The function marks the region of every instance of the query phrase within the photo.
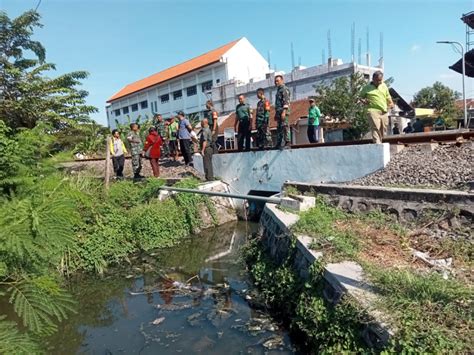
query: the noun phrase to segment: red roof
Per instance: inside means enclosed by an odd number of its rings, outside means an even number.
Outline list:
[[[474,98],[466,98],[466,105],[467,109],[470,109],[474,107]],[[456,100],[455,103],[456,107],[460,109],[463,109],[463,100]]]
[[[308,99],[302,99],[291,102],[290,109],[289,125],[294,126],[298,122],[301,117],[307,117],[308,113],[309,104]],[[223,134],[225,128],[234,127],[235,117],[235,111],[219,125],[219,134]],[[336,128],[348,128],[350,124],[344,123],[323,123],[322,126],[329,129]],[[275,111],[274,106],[271,106],[270,113],[269,125],[271,130],[276,129],[277,123],[274,118],[275,116]],[[255,129],[255,115],[254,113],[252,122],[253,125],[252,129]],[[255,114],[255,107],[252,107],[253,111]]]
[[[195,70],[220,61],[221,57],[237,43],[241,39],[238,39],[216,49],[177,65],[130,84],[126,86],[106,101],[110,102],[145,89],[150,87],[180,76]]]

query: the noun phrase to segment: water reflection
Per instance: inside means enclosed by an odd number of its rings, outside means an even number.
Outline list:
[[[250,308],[246,299],[253,298],[249,294],[249,284],[239,258],[238,249],[245,241],[254,226],[242,223],[232,223],[193,237],[176,247],[159,252],[136,256],[131,265],[116,269],[114,273],[104,278],[85,277],[75,280],[71,287],[79,302],[79,313],[63,324],[61,333],[50,340],[51,353],[64,354],[75,353],[98,354],[172,354],[180,353],[231,354],[295,353],[285,331],[266,312]]]

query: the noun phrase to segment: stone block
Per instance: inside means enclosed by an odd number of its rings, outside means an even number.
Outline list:
[[[405,147],[405,145],[401,144],[391,144],[390,147],[390,156],[392,156],[402,151]]]
[[[281,206],[285,208],[291,209],[300,212],[305,211],[315,206],[316,201],[314,197],[298,195],[290,195],[290,197],[283,197],[281,201]]]

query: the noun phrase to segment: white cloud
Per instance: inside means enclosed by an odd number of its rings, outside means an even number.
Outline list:
[[[421,48],[421,46],[417,44],[413,44],[410,49],[411,54],[412,53],[419,52]]]

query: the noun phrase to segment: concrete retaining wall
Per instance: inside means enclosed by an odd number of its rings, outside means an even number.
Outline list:
[[[459,191],[437,190],[406,188],[392,188],[372,186],[361,186],[326,184],[318,184],[294,182],[287,182],[284,186],[292,186],[302,193],[309,192],[319,195],[326,196],[331,203],[345,211],[365,213],[377,209],[389,214],[396,216],[399,221],[410,221],[419,217],[426,213],[434,213],[450,211],[452,212],[456,211],[456,216],[452,222],[454,224],[471,225],[474,220],[474,194],[469,192]]]
[[[213,160],[214,174],[229,184],[233,190],[245,194],[251,190],[270,191],[280,191],[283,183],[288,180],[294,181],[319,183],[324,182],[345,182],[365,176],[385,167],[390,158],[390,149],[388,144],[365,144],[363,145],[319,147],[300,149],[277,150],[219,154],[214,155]],[[198,155],[194,155],[194,166],[198,171],[203,172],[202,157]]]
[[[369,347],[382,348],[388,343],[390,338],[394,333],[395,329],[392,325],[388,316],[375,309],[378,297],[366,279],[361,266],[351,261],[338,262],[325,265],[323,275],[325,282],[323,293],[324,297],[330,304],[335,305],[340,302],[343,294],[348,294],[360,304],[361,308],[365,310],[370,318],[365,326],[361,336]],[[280,210],[275,205],[266,205],[260,220],[260,232],[262,243],[267,254],[278,264],[282,263],[294,252],[293,259],[293,266],[302,278],[306,279],[309,275],[310,266],[316,261],[323,256],[322,252],[314,251],[309,248],[312,238],[301,235],[292,236],[290,229],[299,219],[298,215]],[[296,248],[292,249],[292,240],[295,236]]]

